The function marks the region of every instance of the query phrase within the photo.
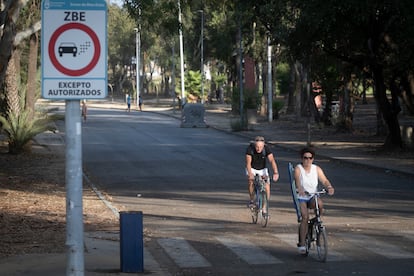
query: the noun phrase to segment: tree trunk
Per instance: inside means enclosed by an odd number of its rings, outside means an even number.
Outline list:
[[[18,88],[18,80],[16,68],[16,63],[15,65],[16,60],[15,56],[17,55],[17,51],[14,51],[7,67],[5,82],[6,86],[6,97],[8,108],[9,111],[12,112],[17,115],[20,113],[21,109],[20,102],[20,98]]]
[[[29,58],[28,65],[28,77],[27,81],[26,100],[25,105],[26,109],[30,112],[29,118],[34,118],[34,108],[36,96],[36,82],[37,68],[38,46],[38,37],[36,32],[30,36]]]
[[[386,124],[388,128],[388,133],[385,142],[384,146],[389,149],[396,148],[402,148],[403,145],[402,140],[398,118],[398,112],[394,112],[392,106],[387,98],[386,91],[382,69],[379,65],[373,65],[373,75],[375,83],[375,98],[377,102]]]
[[[323,111],[322,120],[323,121],[325,126],[331,126],[332,124],[332,107],[331,109],[332,103],[332,89],[324,89],[326,98],[325,99],[325,106]]]
[[[286,109],[287,114],[291,114],[294,113],[295,109],[295,90],[296,84],[295,86],[296,74],[295,65],[291,63],[290,66],[290,84],[289,89],[288,100],[287,111]]]
[[[367,80],[365,74],[363,74],[362,87],[363,88],[362,95],[362,104],[368,104],[366,95],[367,87]]]
[[[405,110],[404,108],[405,113],[410,115],[414,115],[414,77],[412,74],[408,74],[404,76],[403,75],[401,82],[401,84],[403,88],[401,93],[402,95],[401,96],[404,102],[404,104]]]
[[[346,84],[344,102],[344,115],[345,130],[348,132],[352,132],[353,128],[353,111],[354,107],[353,98],[352,93],[353,95],[353,86],[352,79],[349,79]]]
[[[4,24],[2,36],[0,42],[0,50],[1,48],[0,55],[0,88],[2,88],[6,76],[6,72],[8,64],[12,54],[13,46],[13,41],[16,34],[15,25],[15,23],[10,20]],[[17,2],[19,1],[14,1]]]
[[[299,120],[301,116],[301,112],[302,92],[302,72],[303,74],[302,65],[298,62],[300,61],[296,61],[295,64],[295,93],[294,91],[295,99],[295,109],[296,119]]]
[[[310,102],[311,100],[310,98],[309,81],[309,73],[308,68],[305,68],[302,64],[301,69],[301,73],[300,86],[301,90],[300,91],[301,96],[300,109],[300,115],[303,117],[311,118]]]
[[[267,96],[269,92],[266,85],[268,80],[267,70],[267,64],[261,63],[261,68],[260,72],[256,72],[258,77],[260,73],[262,77],[262,78],[261,82],[263,94],[262,93],[261,102],[260,115],[265,117],[268,111],[268,107],[267,102],[268,96]],[[259,83],[260,81],[258,78],[257,82]]]
[[[147,76],[146,71],[146,65],[145,67],[146,61],[146,56],[145,51],[142,55],[141,60],[141,61],[142,79],[140,75],[140,88],[139,86],[140,95],[143,95],[149,92],[148,81],[146,77]],[[139,72],[136,73],[139,75]],[[186,76],[181,76],[184,77]]]
[[[0,25],[3,25],[3,29],[0,38],[0,91],[1,91],[6,77],[6,73],[10,58],[11,58],[14,47],[13,45],[16,34],[16,24],[21,8],[25,5],[27,1],[4,1],[4,9],[2,12],[6,15],[0,23]]]

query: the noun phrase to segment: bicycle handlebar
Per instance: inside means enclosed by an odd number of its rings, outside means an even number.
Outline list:
[[[319,191],[317,191],[314,193],[310,193],[306,191],[305,192],[306,195],[308,195],[312,196],[317,195],[325,194],[328,192],[324,189],[323,189]]]
[[[270,177],[266,175],[264,175],[260,176],[259,174],[255,174],[255,177],[259,177],[263,179],[266,179]]]
[[[259,176],[261,175],[256,174],[254,177],[254,181],[259,181],[257,182],[262,181],[270,180],[270,177],[265,175]]]

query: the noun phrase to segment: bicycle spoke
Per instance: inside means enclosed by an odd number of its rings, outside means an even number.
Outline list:
[[[256,207],[252,208],[251,207],[252,222],[254,224],[256,224],[258,219],[258,211]]]
[[[308,231],[306,235],[305,241],[306,253],[305,255],[307,256],[308,255],[311,248],[312,242],[314,236],[313,229],[314,229],[312,224],[308,224]]]
[[[262,202],[261,206],[262,208],[261,217],[261,221],[262,227],[266,227],[268,223],[269,216],[268,209],[269,204],[267,199],[267,195],[264,193],[262,193],[261,198],[262,198]]]
[[[325,227],[320,225],[317,230],[316,243],[317,252],[319,260],[326,263],[328,251],[327,238]]]

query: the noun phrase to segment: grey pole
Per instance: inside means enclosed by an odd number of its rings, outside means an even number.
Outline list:
[[[239,57],[240,61],[239,68],[239,85],[240,105],[240,115],[241,127],[243,128],[245,127],[244,112],[243,107],[244,103],[243,94],[243,57],[242,40],[241,21],[241,15],[239,15],[239,31],[238,29],[239,35]]]
[[[180,55],[181,75],[181,102],[182,108],[185,103],[185,88],[184,77],[185,79],[184,72],[184,66],[183,47],[183,41],[182,26],[181,11],[180,0],[178,0],[179,18],[178,17],[179,23],[179,31],[180,51]]]
[[[135,28],[136,36],[136,73],[136,88],[137,94],[136,102],[137,108],[139,105],[139,88],[140,84],[139,69],[139,29],[137,28]]]
[[[272,122],[273,118],[273,102],[272,83],[272,65],[271,52],[272,48],[270,44],[270,35],[268,35],[267,40],[267,56],[268,60],[267,64],[268,70],[268,82],[267,80],[268,88],[267,87],[268,95],[268,121],[271,122]]]
[[[83,231],[82,184],[82,144],[80,104],[80,100],[66,100],[65,118],[66,148],[66,234],[67,260],[66,275],[77,276],[84,276],[84,254]]]
[[[175,87],[175,52],[175,46],[173,41],[172,48],[172,54],[171,65],[172,63],[171,72],[172,72],[171,79],[171,83],[172,89],[171,87],[172,92],[173,102],[173,111],[175,114],[175,102],[176,98]]]
[[[140,22],[138,22],[138,28],[136,28],[134,29],[136,33],[136,87],[137,95],[136,102],[137,108],[139,108],[139,104],[140,88],[140,75],[139,71],[140,67],[140,46],[141,42],[140,33]],[[138,21],[140,20],[141,10],[139,7],[139,16]]]
[[[307,116],[307,146],[311,146],[311,135],[310,118],[311,118],[310,107],[311,102],[310,101],[310,83],[306,77],[306,83],[307,101],[307,111],[308,109]],[[308,77],[308,73],[307,76]]]
[[[201,103],[204,104],[204,33],[204,12],[202,9],[201,12],[201,52],[200,56],[201,60],[201,93],[202,97],[201,99]]]

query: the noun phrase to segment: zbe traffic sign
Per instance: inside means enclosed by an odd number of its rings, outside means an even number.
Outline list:
[[[42,73],[42,97],[49,99],[99,99],[107,96],[107,10],[106,0],[42,0],[42,43],[41,47]]]

